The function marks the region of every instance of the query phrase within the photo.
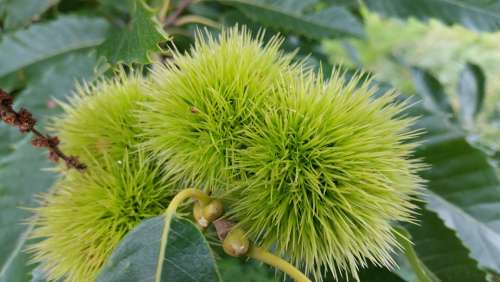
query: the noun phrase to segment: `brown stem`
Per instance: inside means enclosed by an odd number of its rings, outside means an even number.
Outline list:
[[[11,126],[19,129],[21,133],[25,133],[32,132],[35,136],[31,142],[34,147],[47,148],[49,152],[49,159],[56,162],[60,159],[64,160],[68,168],[73,168],[82,171],[86,169],[86,165],[80,162],[78,158],[74,156],[68,156],[62,152],[58,146],[59,144],[59,140],[57,136],[44,135],[38,130],[35,127],[37,121],[33,118],[32,113],[27,110],[22,108],[17,112],[12,108],[13,98],[8,93],[0,89],[0,117],[2,121]]]
[[[174,26],[178,18],[187,7],[191,4],[192,0],[181,0],[172,14],[167,17],[164,24],[164,28],[166,28]]]

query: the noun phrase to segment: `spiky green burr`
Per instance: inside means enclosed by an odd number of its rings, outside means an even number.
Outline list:
[[[238,157],[235,166],[241,176],[239,181],[234,183],[232,191],[235,195],[231,215],[256,243],[275,249],[317,280],[321,280],[322,270],[328,269],[336,278],[339,273],[357,277],[358,268],[366,266],[368,262],[389,267],[395,265],[391,255],[397,246],[391,224],[397,221],[413,221],[416,208],[412,202],[421,190],[422,180],[417,174],[424,166],[411,156],[416,145],[410,141],[418,133],[410,129],[415,119],[405,118],[402,113],[407,104],[394,102],[395,95],[390,92],[379,98],[374,97],[374,90],[356,76],[347,84],[339,73],[335,73],[327,82],[312,74],[303,74],[294,81],[283,81],[282,87],[274,89],[279,93],[254,115],[262,117],[245,127],[241,133],[243,146],[235,153]]]
[[[220,191],[236,173],[232,168],[236,152],[242,148],[240,140],[245,126],[254,119],[258,108],[266,104],[279,80],[298,72],[298,68],[291,64],[292,56],[284,54],[279,50],[281,41],[277,37],[264,44],[262,35],[253,38],[245,28],[225,29],[217,39],[207,34],[198,34],[195,45],[190,52],[183,54],[175,52],[172,60],[164,66],[159,66],[153,76],[153,82],[150,86],[148,101],[144,103],[144,109],[139,115],[144,133],[144,145],[160,163],[165,163],[175,177],[184,177],[196,187],[204,187],[214,192]]]
[[[118,161],[114,158],[107,157],[89,162],[86,172],[71,170],[56,184],[52,192],[42,196],[41,207],[35,210],[33,238],[41,240],[30,246],[29,250],[33,255],[33,260],[39,263],[46,274],[49,281],[58,281],[62,279],[73,282],[94,281],[100,269],[123,237],[143,220],[161,214],[167,207],[175,191],[171,184],[160,181],[160,171],[149,164],[142,153],[129,154],[125,151],[123,157]]]
[[[103,80],[93,84],[85,84],[80,86],[73,97],[67,102],[61,103],[64,113],[54,119],[51,126],[53,131],[61,138],[61,149],[69,154],[79,156],[84,163],[89,157],[99,159],[102,155],[107,155],[118,160],[122,157],[125,150],[133,150],[133,146],[138,143],[139,134],[140,130],[137,125],[137,118],[134,112],[145,98],[143,87],[145,81],[137,74],[127,75],[120,71],[115,79]]]
[[[86,171],[61,170],[62,176],[50,193],[42,196],[40,208],[35,209],[33,237],[39,242],[29,247],[35,261],[40,263],[50,281],[93,281],[102,265],[122,238],[142,220],[163,213],[178,188],[171,182],[166,182],[158,166],[147,159],[144,149],[138,146],[140,132],[134,112],[139,108],[145,97],[142,87],[144,83],[140,76],[120,73],[116,79],[101,81],[94,85],[81,86],[76,96],[63,106],[64,113],[53,122],[53,130],[62,140],[62,147],[65,152],[79,156],[87,166]]]

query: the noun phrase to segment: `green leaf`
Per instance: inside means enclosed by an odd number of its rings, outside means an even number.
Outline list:
[[[0,43],[0,77],[22,70],[37,63],[41,63],[59,56],[67,55],[72,52],[88,49],[97,46],[103,42],[107,33],[108,25],[104,19],[73,16],[62,16],[54,20],[46,23],[34,25],[25,30],[17,31],[11,34],[5,35]]]
[[[37,19],[41,14],[51,7],[59,2],[59,0],[0,0],[0,18],[3,22],[5,29],[10,30],[27,25],[33,20]]]
[[[478,65],[467,63],[467,64],[460,74],[460,79],[458,83],[458,94],[460,102],[460,117],[465,126],[468,128],[474,126],[475,118],[482,108],[485,94],[485,76],[481,69]]]
[[[40,266],[39,266],[34,269],[33,269],[32,273],[32,277],[31,282],[45,282],[46,280],[46,276],[44,272],[41,268]]]
[[[411,241],[412,241],[419,260],[424,266],[424,271],[431,271],[430,277],[435,282],[436,277],[441,281],[467,282],[472,281],[477,282],[486,281],[486,273],[478,269],[478,265],[476,261],[469,257],[469,251],[457,237],[455,232],[446,227],[436,214],[425,209],[422,209],[419,217],[419,224],[410,224],[404,225],[411,234]]]
[[[165,221],[162,215],[143,222],[125,237],[108,260],[97,279],[97,282],[116,282],[154,281],[157,267],[157,260],[160,250],[160,239]],[[166,249],[161,281],[174,281],[178,282],[191,281],[220,281],[219,275],[214,257],[207,242],[197,227],[188,220],[180,218],[174,218],[171,223]]]
[[[231,281],[236,277],[238,277],[238,282],[266,282],[283,281],[280,279],[276,276],[275,271],[263,264],[260,264],[254,260],[242,259],[231,257],[225,257],[222,259],[217,260],[218,266],[222,277],[222,281]]]
[[[465,133],[443,116],[429,114],[422,110],[418,110],[414,107],[415,113],[422,116],[415,127],[425,129],[426,133],[422,137],[422,145],[417,148],[416,156],[422,158],[431,168],[422,172],[422,176],[428,181],[426,194],[427,208],[437,213],[447,227],[456,231],[458,236],[471,252],[471,256],[477,260],[482,267],[491,269],[500,273],[500,209],[500,183],[494,167],[489,163],[487,155],[467,142]]]
[[[45,151],[31,147],[31,137],[27,136],[15,145],[15,150],[10,154],[0,160],[0,208],[1,212],[0,217],[0,265],[0,281],[4,282],[21,281],[25,281],[29,280],[30,273],[33,266],[27,265],[28,257],[23,251],[24,250],[29,230],[22,222],[32,215],[30,211],[19,207],[34,207],[36,203],[33,198],[33,194],[47,191],[55,180],[56,175],[41,169],[50,167]]]
[[[107,58],[109,62],[113,64],[120,63],[128,64],[132,63],[147,64],[151,62],[150,55],[161,50],[159,44],[169,39],[164,32],[160,24],[156,21],[154,13],[141,1],[135,1],[132,7],[131,15],[132,19],[128,26],[119,31],[114,32],[98,50],[99,55]]]
[[[440,281],[426,266],[421,260],[418,256],[413,246],[413,242],[411,240],[411,236],[406,229],[397,226],[396,231],[396,237],[402,248],[403,254],[404,257],[413,274],[419,282],[438,282]]]
[[[363,0],[368,8],[386,16],[404,18],[415,17],[422,20],[428,20],[434,17],[447,24],[460,24],[470,29],[478,31],[495,31],[500,29],[500,2],[487,0],[394,0]]]
[[[79,44],[83,42],[78,36],[86,37],[85,32],[92,32],[92,27],[100,26],[105,27],[105,21],[78,17],[62,17],[50,23],[34,26],[25,31],[20,31],[4,37],[4,41],[0,45],[3,49],[7,45],[24,48],[24,52],[41,52],[37,54],[26,55],[33,59],[29,63],[15,66],[9,60],[5,53],[0,53],[0,59],[13,67],[16,71],[22,69],[28,86],[19,94],[15,101],[15,108],[24,107],[28,108],[39,121],[38,126],[42,130],[47,117],[55,113],[60,109],[50,102],[53,98],[62,99],[73,91],[75,81],[91,79],[95,74],[94,69],[96,64],[95,51],[88,47],[78,48],[59,48],[52,54],[47,45],[25,46],[23,42],[28,42],[29,35],[38,30],[46,35],[53,37],[55,42],[62,42]],[[3,158],[0,161],[0,205],[1,214],[0,219],[0,264],[1,270],[0,281],[24,281],[29,280],[31,270],[35,265],[28,265],[29,257],[23,252],[29,227],[21,223],[32,215],[29,211],[20,208],[37,206],[33,199],[34,194],[45,191],[51,186],[56,176],[41,169],[53,166],[46,160],[47,152],[43,150],[32,148],[30,142],[31,137],[20,134],[18,130],[0,124],[0,153]],[[76,40],[62,39],[60,36],[65,34],[56,35],[58,27],[66,33],[77,32],[69,37]],[[16,50],[7,50],[12,55],[22,51]],[[89,31],[81,30],[87,26]],[[0,71],[6,70],[1,66]],[[84,26],[77,27],[78,23]],[[80,46],[89,46],[85,44]]]
[[[416,90],[418,94],[422,97],[424,105],[429,109],[434,112],[438,113],[443,112],[451,114],[454,112],[448,100],[448,98],[441,83],[429,72],[417,67],[413,67],[411,71]]]
[[[405,281],[403,280],[395,274],[385,268],[380,268],[372,266],[372,267],[365,269],[360,270],[359,275],[360,281],[379,282],[401,282]],[[349,280],[352,281],[354,280]]]
[[[319,1],[315,0],[274,0],[270,1],[262,0],[219,0],[220,3],[236,7],[238,9],[249,18],[263,25],[280,30],[302,35],[309,38],[318,39],[322,39],[326,37],[330,37],[343,35],[362,36],[364,32],[362,25],[356,17],[350,13],[346,7],[338,6],[331,7],[318,11],[306,12]]]
[[[95,50],[81,50],[66,54],[62,56],[58,56],[40,63],[31,66],[25,70],[25,75],[27,82],[27,86],[20,94],[15,101],[15,108],[25,107],[30,110],[36,118],[43,123],[45,118],[52,116],[60,111],[60,108],[53,103],[55,99],[62,100],[71,94],[76,82],[88,81],[93,79],[96,74],[96,68],[97,60],[95,54]]]

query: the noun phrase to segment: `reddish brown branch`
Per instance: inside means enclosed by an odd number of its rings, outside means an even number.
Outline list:
[[[167,17],[164,24],[164,28],[166,28],[174,26],[178,18],[187,7],[191,4],[192,0],[181,0],[172,14]]]
[[[17,113],[13,108],[13,98],[6,92],[0,89],[0,117],[2,121],[11,126],[19,129],[21,133],[25,133],[32,132],[35,136],[31,142],[34,147],[43,148],[47,148],[49,152],[49,159],[57,163],[61,159],[65,161],[67,167],[79,170],[84,170],[87,166],[80,162],[78,158],[74,156],[68,156],[63,153],[58,146],[59,144],[59,140],[57,136],[53,136],[45,135],[38,131],[35,127],[37,121],[27,109],[21,108]]]

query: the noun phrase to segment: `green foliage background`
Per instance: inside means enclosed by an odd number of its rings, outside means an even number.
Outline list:
[[[492,281],[500,272],[500,182],[498,177],[500,109],[499,54],[500,32],[500,1],[478,0],[367,0],[362,2],[346,0],[260,0],[172,1],[166,18],[174,20],[165,27],[156,17],[163,1],[81,0],[0,0],[0,87],[14,95],[16,108],[22,106],[30,109],[42,125],[60,110],[53,101],[66,99],[73,91],[76,83],[113,75],[113,69],[121,65],[143,68],[145,74],[152,60],[169,60],[167,46],[175,45],[181,51],[186,50],[193,41],[194,30],[201,27],[217,34],[222,25],[245,24],[255,30],[266,28],[269,35],[280,31],[286,40],[284,48],[289,51],[297,49],[315,68],[321,63],[326,75],[337,64],[346,64],[351,70],[367,69],[376,77],[375,86],[383,89],[390,83],[417,102],[407,113],[420,116],[418,126],[426,129],[416,154],[432,167],[421,174],[428,182],[428,191],[423,198],[420,225],[402,226],[414,243],[396,256],[401,267],[392,271],[371,267],[360,273],[363,281]],[[37,205],[35,194],[48,190],[57,176],[46,169],[52,166],[46,159],[46,153],[32,148],[29,142],[30,138],[0,124],[0,281],[45,281],[43,272],[29,261],[29,256],[24,252],[31,226],[23,224],[32,214],[24,208]],[[222,254],[209,235],[207,240],[186,221],[180,221],[175,230],[185,232],[197,242],[198,257],[182,260],[174,255],[168,259],[180,261],[178,267],[188,270],[192,261],[199,261],[209,274],[203,278],[177,276],[177,281],[231,281],[236,277],[241,281],[280,281],[281,277],[265,266],[229,258]],[[155,220],[143,223],[123,240],[101,277],[119,277],[124,274],[119,265],[134,264],[128,277],[142,277],[155,264],[139,256],[120,256],[121,251],[138,247],[146,240],[145,236],[134,237]],[[169,240],[168,248],[183,250],[182,240]],[[152,225],[147,234],[159,236],[157,226]],[[183,4],[189,4],[176,17],[170,18]],[[214,248],[214,252],[206,247],[209,242]],[[333,279],[326,274],[325,281]]]

